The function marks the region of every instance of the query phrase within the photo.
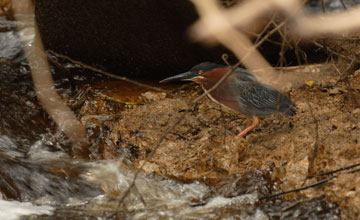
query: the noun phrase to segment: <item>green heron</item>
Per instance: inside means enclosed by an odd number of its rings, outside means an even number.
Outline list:
[[[241,68],[236,68],[219,86],[209,93],[207,92],[208,97],[215,102],[238,113],[241,113],[254,121],[238,135],[240,136],[244,136],[258,125],[259,121],[259,117],[270,115],[279,112],[291,116],[296,115],[296,109],[294,103],[287,97],[274,88],[257,81],[256,77],[246,70]],[[161,83],[181,80],[182,81],[192,81],[200,84],[205,91],[207,91],[213,87],[231,68],[231,67],[209,62],[204,62],[193,67],[190,71],[174,76],[162,80]]]

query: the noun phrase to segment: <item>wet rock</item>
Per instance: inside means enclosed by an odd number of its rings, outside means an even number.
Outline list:
[[[160,100],[160,99],[164,99],[166,97],[166,93],[159,93],[148,91],[148,92],[141,94],[141,98],[147,103],[149,103]]]

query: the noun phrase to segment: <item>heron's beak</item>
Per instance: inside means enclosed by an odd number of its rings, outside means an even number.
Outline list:
[[[189,72],[182,73],[165,79],[160,81],[160,83],[165,83],[177,81],[194,81],[194,79],[199,78],[204,78],[204,77],[196,72],[188,71]]]

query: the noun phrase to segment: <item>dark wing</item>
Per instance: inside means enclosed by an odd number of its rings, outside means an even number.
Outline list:
[[[242,112],[249,115],[266,115],[274,113],[279,112],[291,115],[295,114],[295,106],[287,96],[285,96],[275,89],[269,86],[260,83],[256,81],[244,80],[244,76],[236,75],[234,78],[233,76],[229,86],[235,86],[235,90],[234,88],[233,91],[237,91],[238,102],[242,109]]]

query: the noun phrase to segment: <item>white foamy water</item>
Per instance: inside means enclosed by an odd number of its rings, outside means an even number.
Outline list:
[[[45,205],[41,206],[33,205],[33,204],[29,202],[25,202],[11,201],[0,200],[0,219],[5,220],[15,220],[20,219],[21,216],[28,215],[34,215],[32,214],[39,215],[52,215],[54,208],[50,206]]]

